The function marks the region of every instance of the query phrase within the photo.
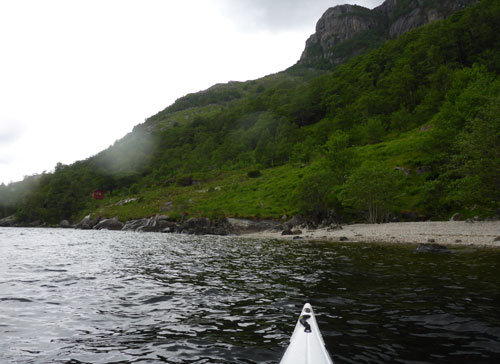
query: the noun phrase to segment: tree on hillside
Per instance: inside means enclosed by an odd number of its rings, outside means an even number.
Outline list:
[[[340,196],[344,205],[353,207],[359,212],[365,212],[370,223],[386,222],[395,205],[395,200],[400,191],[400,186],[402,182],[402,175],[393,169],[387,167],[383,164],[378,162],[365,162],[359,168],[355,169],[349,177],[344,185]]]
[[[326,149],[326,158],[328,162],[328,167],[331,171],[333,180],[332,183],[339,186],[345,182],[351,170],[357,163],[357,158],[353,149],[349,148],[350,140],[349,134],[341,130],[336,130],[329,138],[325,145]]]
[[[302,214],[313,217],[318,220],[326,216],[329,210],[335,208],[338,204],[334,188],[336,184],[335,182],[336,178],[330,169],[325,166],[323,162],[309,169],[300,181],[293,197],[296,206]]]
[[[480,203],[487,205],[497,205],[500,201],[500,96],[490,97],[487,104],[481,108],[477,116],[469,121],[457,140],[457,149],[461,151],[455,158],[455,162],[459,167],[458,171],[464,176],[452,184],[453,197],[464,204],[469,205]]]

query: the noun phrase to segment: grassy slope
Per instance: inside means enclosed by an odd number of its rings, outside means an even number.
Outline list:
[[[247,175],[248,170],[241,170],[222,172],[204,179],[191,186],[183,187],[175,185],[164,187],[155,187],[141,191],[137,194],[108,197],[102,201],[95,201],[91,207],[81,215],[92,213],[104,216],[117,216],[123,221],[161,213],[161,206],[173,201],[174,211],[164,213],[175,216],[185,213],[196,216],[209,216],[222,214],[229,217],[264,218],[277,219],[284,215],[290,216],[299,212],[294,206],[293,199],[295,188],[309,166],[287,164],[282,166],[261,170],[262,176],[250,179]],[[394,167],[401,166],[411,171],[407,179],[408,193],[401,197],[401,205],[410,210],[418,208],[418,193],[426,178],[427,174],[416,174],[416,167],[426,164],[426,159],[431,157],[422,154],[422,147],[429,132],[413,130],[395,139],[355,148],[362,159],[383,161]],[[126,198],[136,198],[136,201],[123,205],[118,204]]]

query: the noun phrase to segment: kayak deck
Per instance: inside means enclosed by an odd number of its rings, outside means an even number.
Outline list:
[[[327,351],[321,334],[318,327],[312,307],[309,303],[306,303],[303,308],[292,335],[290,339],[290,343],[283,356],[279,364],[334,364]]]

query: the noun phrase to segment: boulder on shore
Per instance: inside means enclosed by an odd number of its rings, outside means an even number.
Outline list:
[[[169,221],[169,216],[161,215],[156,215],[152,217],[133,220],[127,221],[123,226],[122,230],[127,231],[150,232],[161,232],[168,227],[172,226],[173,222]]]
[[[122,229],[124,225],[123,223],[119,221],[117,217],[115,217],[111,219],[105,219],[101,221],[92,228],[95,230],[122,230]]]
[[[91,229],[100,222],[101,218],[102,217],[96,217],[98,218],[91,219],[90,215],[86,215],[75,227],[77,229],[87,230]]]
[[[123,231],[136,231],[141,228],[145,226],[147,226],[149,219],[145,218],[142,219],[130,220],[126,222],[122,228]]]
[[[64,228],[70,228],[71,226],[70,222],[67,220],[63,220],[59,223],[59,227]]]

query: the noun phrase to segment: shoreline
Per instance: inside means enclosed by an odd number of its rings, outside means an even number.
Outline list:
[[[168,223],[169,227],[163,226],[165,222],[161,223],[161,215],[146,219],[133,220],[123,224],[115,218],[99,220],[106,225],[96,229],[96,226],[80,228],[75,225],[61,226],[21,226],[17,225],[0,227],[49,228],[66,228],[102,230],[118,230],[144,232],[173,233],[185,233],[197,235],[231,235],[246,238],[262,239],[316,241],[339,242],[355,242],[397,244],[436,244],[440,245],[500,248],[500,221],[438,221],[416,222],[397,222],[378,224],[348,224],[332,228],[321,228],[311,229],[295,227],[293,235],[282,235],[282,225],[269,220],[257,221],[243,219],[227,218],[227,226],[207,230],[207,219],[193,218],[188,226],[180,226],[183,231],[176,231],[176,223]],[[135,224],[139,223],[137,229],[127,228],[127,224]]]
[[[401,222],[378,224],[362,224],[342,225],[342,229],[304,229],[300,235],[284,235],[274,230],[268,230],[259,232],[240,234],[244,237],[287,240],[300,239],[307,241],[358,242],[365,242],[411,244],[433,244],[463,246],[492,247],[500,248],[500,221],[485,222],[481,221],[476,222],[454,221],[439,221],[437,222]]]

